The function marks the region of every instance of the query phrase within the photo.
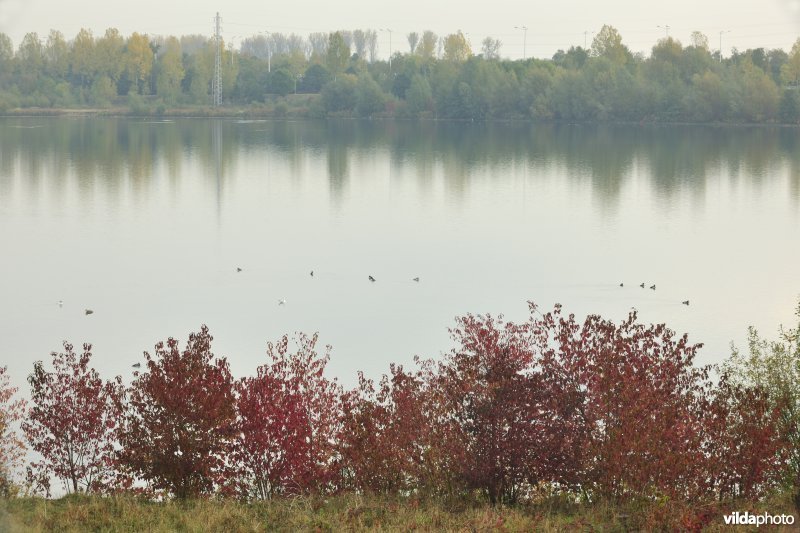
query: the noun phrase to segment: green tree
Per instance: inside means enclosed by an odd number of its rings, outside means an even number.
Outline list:
[[[156,93],[169,103],[175,103],[181,92],[181,83],[185,75],[185,72],[182,61],[182,52],[180,42],[174,37],[169,37],[165,42],[160,52],[156,66]]]
[[[183,59],[184,67],[186,74],[184,78],[183,85],[193,101],[199,104],[206,104],[210,103],[209,98],[213,68],[214,52],[213,44],[207,42],[201,49],[190,55],[184,54]]]
[[[14,54],[12,40],[4,33],[0,32],[0,89],[11,81],[14,77],[13,70],[13,58]],[[6,99],[2,99],[1,103],[5,104],[5,107],[9,107]]]
[[[17,75],[19,87],[24,93],[31,93],[38,92],[40,84],[40,77],[43,73],[44,69],[44,57],[42,44],[36,32],[26,34],[20,44],[17,54]]]
[[[63,34],[56,30],[51,30],[44,48],[45,68],[47,73],[54,78],[65,78],[69,70],[69,47]]]
[[[239,62],[237,58],[238,54],[231,48],[225,49],[223,43],[219,43],[222,47],[221,54],[221,88],[224,99],[229,99],[234,91],[239,68]]]
[[[433,111],[433,99],[431,87],[426,78],[418,74],[412,77],[410,86],[406,94],[406,99],[409,112],[413,114],[418,115],[422,113]]]
[[[659,40],[652,50],[651,56],[644,66],[646,70],[646,82],[649,87],[652,112],[655,116],[667,120],[678,120],[683,110],[683,103],[686,91],[686,85],[681,74],[681,60],[683,56],[683,49],[680,42],[672,38],[667,37]]]
[[[520,92],[523,101],[519,102],[520,108],[520,113],[529,113],[533,118],[546,119],[553,119],[553,113],[552,105],[550,100],[551,96],[555,70],[551,65],[546,63],[530,62],[525,73],[521,78],[520,83]]]
[[[97,65],[96,70],[96,74],[100,76],[106,76],[116,85],[119,81],[125,66],[126,60],[124,56],[125,50],[125,43],[124,39],[116,28],[108,28],[103,36],[96,40],[95,51]]]
[[[692,79],[687,98],[687,112],[696,121],[722,121],[726,117],[728,104],[727,91],[725,85],[719,75],[711,71],[707,71],[702,74],[695,74]]]
[[[798,38],[792,48],[787,61],[781,68],[781,80],[788,85],[800,85],[800,38]]]
[[[749,58],[745,58],[737,69],[733,105],[738,119],[750,122],[760,122],[770,120],[776,116],[780,100],[780,94],[777,87],[771,78],[763,70],[752,63]]]
[[[20,62],[24,64],[26,68],[33,69],[40,69],[43,65],[44,61],[43,48],[37,33],[34,32],[25,34],[17,52],[17,57]]]
[[[326,64],[330,72],[335,76],[344,70],[350,57],[350,48],[347,44],[341,32],[336,32],[329,35],[326,59]]]
[[[789,56],[783,49],[771,49],[767,54],[768,73],[772,78],[775,83],[779,85],[783,83],[781,76],[781,71],[783,67],[789,60]]]
[[[117,93],[116,86],[109,76],[103,74],[95,79],[92,85],[90,93],[90,100],[93,105],[104,107],[108,106]]]
[[[0,64],[8,64],[13,59],[14,53],[13,48],[13,44],[9,36],[4,33],[0,32]]]
[[[70,62],[72,75],[75,77],[80,87],[88,87],[91,83],[97,70],[97,65],[95,55],[95,42],[90,30],[82,28],[76,36],[72,44],[71,58]]]
[[[367,72],[358,77],[358,83],[356,89],[356,110],[359,115],[363,117],[370,116],[385,109],[385,96],[379,85],[373,79]]]
[[[780,104],[780,117],[782,122],[796,124],[800,122],[800,91],[788,88],[783,91],[783,93]]]
[[[285,96],[294,90],[294,80],[290,72],[285,67],[272,72],[268,76],[268,81],[267,85],[270,93]]]
[[[735,384],[760,388],[766,391],[773,407],[780,410],[780,432],[787,443],[786,449],[789,453],[785,474],[785,484],[794,489],[794,504],[800,512],[800,303],[795,314],[798,320],[797,326],[793,329],[780,328],[777,341],[772,341],[762,338],[756,329],[751,327],[749,331],[747,352],[743,352],[734,348],[732,355],[723,365],[723,370]]]
[[[420,41],[420,35],[416,32],[411,32],[407,34],[407,38],[409,45],[410,53],[412,56],[415,52]]]
[[[307,62],[304,51],[296,49],[292,49],[286,56],[285,63],[281,68],[285,68],[291,75],[294,83],[301,77],[307,66]]]
[[[707,49],[695,46],[690,46],[683,49],[677,64],[681,77],[686,84],[690,84],[694,75],[699,74],[701,75],[710,70],[715,71],[719,70],[719,63],[715,61],[711,54]]]
[[[424,58],[431,59],[435,57],[436,53],[436,47],[438,42],[438,38],[435,33],[429,30],[424,30],[422,37],[417,49],[417,54]]]
[[[331,73],[323,66],[319,64],[311,64],[303,75],[301,85],[301,90],[306,93],[318,93],[323,89],[321,88],[331,80]]]
[[[248,103],[259,101],[263,101],[266,90],[267,78],[267,68],[264,61],[254,56],[244,56],[240,58],[239,73],[237,80],[234,96],[239,102]]]
[[[329,112],[341,112],[352,111],[356,104],[356,91],[358,80],[355,76],[348,74],[342,74],[335,79],[324,86],[321,93],[322,100],[325,111]]]
[[[578,69],[583,67],[589,57],[589,52],[585,48],[572,46],[565,52],[562,50],[558,50],[554,55],[552,59],[555,64],[567,69]]]

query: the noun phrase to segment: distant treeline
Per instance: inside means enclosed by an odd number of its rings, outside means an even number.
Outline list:
[[[500,58],[501,41],[486,37],[477,56],[462,32],[440,37],[430,31],[407,34],[408,53],[395,52],[389,61],[377,60],[377,33],[373,30],[340,31],[302,36],[271,33],[242,40],[239,49],[202,35],[155,37],[134,33],[125,39],[115,28],[96,38],[84,28],[71,41],[53,29],[45,41],[34,32],[26,35],[15,52],[10,38],[0,32],[0,112],[20,107],[129,106],[136,113],[160,112],[179,106],[210,105],[217,45],[221,50],[221,85],[224,105],[264,105],[262,110],[277,115],[314,116],[370,116],[423,117],[482,120],[501,119],[579,121],[738,122],[800,123],[800,37],[790,50],[754,48],[722,58],[719,51],[711,52],[705,35],[694,31],[688,47],[669,37],[657,41],[648,57],[630,52],[616,28],[603,26],[588,49],[580,47],[557,51],[551,59],[506,60]],[[293,93],[320,94],[314,98],[282,98]]]

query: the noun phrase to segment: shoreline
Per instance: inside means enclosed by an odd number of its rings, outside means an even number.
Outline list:
[[[316,117],[305,114],[276,114],[273,110],[256,109],[249,107],[224,107],[218,108],[211,107],[171,108],[163,111],[135,112],[126,107],[91,108],[16,108],[0,112],[0,118],[85,117],[120,118],[198,118],[202,119],[217,118],[246,118],[267,119],[279,121],[306,120],[361,120],[391,122],[435,122],[451,123],[509,124],[595,125],[645,126],[696,126],[719,127],[765,127],[800,128],[800,123],[770,122],[698,122],[676,121],[582,121],[515,119],[500,119],[478,120],[424,116],[416,117],[403,117],[386,114],[379,114],[369,117],[338,115]]]

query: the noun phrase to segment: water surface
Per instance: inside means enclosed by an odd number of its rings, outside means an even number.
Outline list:
[[[286,122],[188,119],[174,121],[86,118],[0,119],[0,364],[8,365],[16,383],[23,386],[34,360],[45,358],[65,340],[94,343],[97,367],[106,375],[130,375],[131,365],[158,340],[173,336],[183,340],[205,322],[215,337],[215,353],[229,357],[235,375],[250,374],[263,361],[266,342],[293,331],[320,332],[321,342],[333,345],[331,373],[351,385],[359,368],[375,378],[393,362],[409,364],[415,354],[434,357],[450,347],[447,329],[457,314],[489,312],[523,320],[530,299],[547,308],[558,302],[580,316],[594,312],[620,320],[635,306],[644,322],[662,322],[704,344],[699,362],[717,363],[729,354],[731,340],[741,344],[751,323],[772,336],[780,323],[790,324],[800,289],[800,135],[795,128],[590,126],[408,122]]]

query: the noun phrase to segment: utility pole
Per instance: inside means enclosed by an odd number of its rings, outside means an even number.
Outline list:
[[[519,29],[523,30],[524,35],[523,40],[523,60],[526,60],[526,46],[527,30],[528,30],[527,26],[515,26],[515,29]]]
[[[667,38],[669,37],[669,31],[670,27],[669,25],[665,25],[663,26],[659,25],[656,27],[660,28],[665,29],[665,33]]]
[[[729,30],[724,30],[719,32],[719,61],[721,64],[722,60],[722,35],[731,31]]]
[[[589,31],[584,31],[584,49],[587,49],[587,40]]]
[[[214,40],[216,53],[215,54],[215,68],[213,82],[213,105],[217,107],[221,106],[222,101],[221,92],[221,72],[222,68],[221,61],[221,48],[222,44],[221,33],[221,19],[217,11],[215,19],[215,31]]]

